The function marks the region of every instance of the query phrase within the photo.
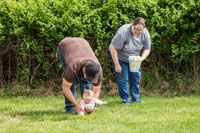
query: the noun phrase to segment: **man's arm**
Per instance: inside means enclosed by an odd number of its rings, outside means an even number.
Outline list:
[[[144,50],[142,54],[141,59],[142,61],[146,59],[150,53],[150,50]]]
[[[101,84],[98,86],[96,86],[92,85],[93,90],[94,94],[94,97],[98,99],[100,95]]]
[[[116,72],[121,73],[122,70],[120,64],[119,65],[118,54],[116,49],[111,43],[110,47],[110,51],[113,61],[114,61],[115,69]]]
[[[79,115],[80,111],[81,111],[85,112],[83,110],[80,106],[76,101],[70,89],[70,88],[72,85],[72,83],[67,82],[63,77],[63,81],[62,86],[63,92],[68,99],[74,104],[76,108],[76,111]]]

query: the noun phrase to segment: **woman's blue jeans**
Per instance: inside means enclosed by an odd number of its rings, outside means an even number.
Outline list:
[[[80,94],[82,98],[83,91],[86,89],[91,89],[91,83],[89,82],[85,79],[84,79],[83,75],[78,75],[80,76],[77,76],[75,81],[73,83],[70,89],[75,99],[76,100],[77,100],[76,85],[76,83],[79,83],[80,93]],[[69,100],[68,99],[65,95],[64,93],[65,103],[65,109],[67,112],[75,109],[75,105]],[[66,66],[66,64],[60,49],[58,47],[57,52],[57,54],[58,56],[63,69],[64,70]]]
[[[129,63],[124,63],[126,62],[119,61],[119,63],[122,69],[122,72],[120,73],[115,72],[116,80],[117,80],[119,95],[122,100],[123,103],[130,103],[134,101],[139,102],[141,102],[139,88],[140,80],[141,70],[140,70],[137,72],[131,72],[130,70]],[[130,101],[129,96],[129,82],[130,84],[130,94],[132,99]],[[113,60],[112,61],[112,62],[114,70],[115,71],[115,66]]]

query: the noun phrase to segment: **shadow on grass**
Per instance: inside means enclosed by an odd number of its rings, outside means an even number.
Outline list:
[[[19,111],[21,112],[16,112],[13,114],[11,115],[17,115],[21,116],[24,120],[26,119],[40,121],[50,120],[51,121],[62,121],[67,120],[71,117],[75,116],[75,114],[66,113],[64,110],[33,110],[29,111],[25,111],[23,112]]]

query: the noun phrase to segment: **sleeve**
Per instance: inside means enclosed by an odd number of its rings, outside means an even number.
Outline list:
[[[94,99],[96,104],[101,105],[103,104],[103,101],[100,100],[95,98],[96,99]]]
[[[84,110],[84,101],[82,100],[80,104],[81,108]],[[82,112],[81,110],[80,115],[84,115],[84,112]]]
[[[66,67],[64,73],[63,71],[63,76],[62,77],[67,81],[70,83],[73,83],[74,79],[75,81],[76,76],[74,72],[72,72],[74,71],[69,68],[71,67]]]
[[[85,104],[83,100],[82,100],[80,104],[81,107],[84,111],[84,108]]]
[[[119,32],[117,32],[115,36],[113,38],[111,42],[111,43],[115,48],[119,50],[122,49],[122,48],[124,45],[126,41],[125,40],[125,35],[124,37],[123,33]]]
[[[151,48],[151,42],[150,35],[147,29],[145,31],[144,44],[144,50],[150,50]]]

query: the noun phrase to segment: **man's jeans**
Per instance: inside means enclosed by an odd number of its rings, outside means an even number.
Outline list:
[[[131,72],[130,70],[129,63],[124,63],[126,62],[119,61],[119,63],[122,69],[122,72],[120,73],[115,72],[116,80],[117,80],[119,95],[122,100],[123,103],[130,103],[134,101],[139,102],[141,102],[139,89],[140,79],[141,72],[140,68],[138,72]],[[129,93],[128,80],[130,84],[130,93],[132,98],[130,101],[129,97]],[[112,61],[112,62],[114,70],[115,71],[115,66],[113,60]]]
[[[77,100],[76,87],[76,83],[78,83],[79,81],[80,94],[82,98],[83,91],[86,89],[91,89],[91,83],[84,79],[83,75],[78,75],[80,76],[77,76],[75,81],[73,83],[70,89],[71,89],[71,91],[75,99]],[[75,109],[75,105],[69,101],[65,95],[64,93],[65,103],[65,109],[67,112]],[[64,70],[66,66],[66,64],[60,49],[58,47],[57,53],[61,64],[63,69]],[[65,87],[64,89],[66,89]]]

